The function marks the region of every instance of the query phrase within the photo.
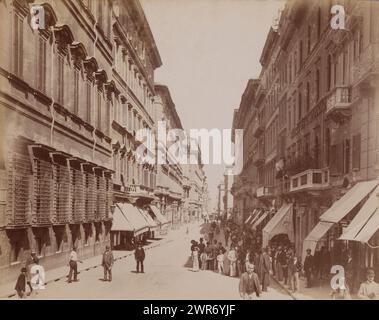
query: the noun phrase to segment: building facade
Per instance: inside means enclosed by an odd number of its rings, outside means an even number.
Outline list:
[[[347,250],[352,250],[358,271],[373,266],[377,268],[379,264],[378,249],[373,249],[378,243],[377,227],[371,226],[370,230],[363,228],[366,234],[361,236],[362,241],[348,235],[368,204],[377,192],[378,176],[378,102],[378,49],[379,31],[378,4],[367,1],[344,1],[343,5],[346,13],[345,30],[331,28],[331,13],[335,1],[287,1],[278,24],[270,29],[261,57],[262,70],[250,110],[243,111],[243,104],[235,114],[234,124],[236,128],[246,128],[240,121],[255,113],[251,141],[244,141],[244,163],[248,168],[250,160],[254,165],[251,170],[253,185],[257,186],[252,206],[256,205],[256,199],[268,211],[269,222],[262,227],[263,247],[273,242],[290,241],[299,255],[304,255],[305,249],[310,248],[314,252],[322,246],[329,250],[333,264],[341,263]],[[234,189],[236,208],[246,208],[247,200],[241,198],[244,174],[236,178]],[[248,193],[254,191],[254,187],[249,187]],[[373,211],[377,210],[377,199]],[[369,226],[374,223],[366,219]]]
[[[159,199],[159,204],[158,205],[163,215],[175,225],[183,221],[183,210],[185,198],[185,186],[183,169],[181,164],[175,161],[174,157],[169,150],[171,145],[175,142],[171,143],[167,141],[158,141],[157,150],[161,149],[162,154],[166,163],[158,166],[157,179],[155,194]],[[157,84],[155,85],[156,97],[154,102],[155,110],[155,121],[158,127],[160,125],[159,121],[164,128],[166,133],[173,129],[183,130],[181,122],[176,110],[175,105],[171,97],[170,92],[167,86]]]
[[[45,28],[33,30],[30,25],[30,7],[39,3],[34,1],[14,0],[0,2],[0,15],[2,23],[7,26],[2,34],[2,43],[8,43],[0,48],[0,109],[1,121],[0,186],[0,282],[12,281],[19,272],[20,266],[31,251],[35,251],[46,269],[65,265],[72,246],[76,246],[80,257],[84,259],[101,253],[110,240],[109,236],[112,223],[112,213],[116,202],[131,202],[142,206],[154,199],[156,165],[138,163],[136,149],[142,143],[137,130],[153,128],[154,70],[161,65],[160,57],[139,1],[45,1],[42,5],[45,16]]]

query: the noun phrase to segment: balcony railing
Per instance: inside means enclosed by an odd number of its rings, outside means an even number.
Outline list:
[[[152,190],[151,188],[142,184],[133,184],[135,185],[130,185],[125,187],[125,191],[132,196],[137,196],[150,195],[150,194]]]
[[[302,191],[307,190],[321,190],[329,186],[329,169],[309,169],[290,177],[290,192]]]
[[[257,188],[256,192],[257,198],[263,198],[267,197],[267,198],[276,196],[275,195],[275,187],[267,187],[264,186]]]
[[[350,109],[351,102],[350,87],[337,87],[333,89],[333,90],[326,100],[326,116],[334,118],[337,120],[342,117],[350,117],[351,112]]]

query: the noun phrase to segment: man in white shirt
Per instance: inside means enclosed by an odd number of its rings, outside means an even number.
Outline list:
[[[360,286],[358,293],[358,298],[362,299],[366,299],[379,300],[379,284],[374,281],[375,275],[375,273],[373,269],[368,269],[367,272],[367,281],[363,282]]]
[[[83,263],[82,262],[82,261],[78,259],[77,253],[76,251],[76,247],[73,247],[69,257],[69,264],[70,269],[68,277],[68,283],[70,283],[72,282],[72,276],[74,273],[74,280],[75,282],[79,281],[77,278],[78,271],[77,270],[77,262]]]

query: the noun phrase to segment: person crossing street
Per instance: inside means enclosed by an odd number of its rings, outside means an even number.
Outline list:
[[[102,265],[104,269],[104,281],[108,281],[111,282],[112,280],[112,268],[114,263],[114,259],[113,254],[109,245],[107,245],[106,248],[105,252],[103,253],[102,260]]]
[[[141,269],[141,273],[144,273],[144,263],[143,265],[145,258],[145,253],[144,249],[143,249],[141,244],[138,244],[134,254],[135,255],[136,265],[136,272],[139,273]]]
[[[77,279],[78,271],[78,264],[76,263],[83,263],[82,261],[78,259],[77,251],[77,247],[73,247],[69,257],[69,264],[68,264],[70,268],[68,278],[68,283],[70,283],[72,282],[72,275],[74,279],[73,280],[75,282],[79,281],[78,277]]]

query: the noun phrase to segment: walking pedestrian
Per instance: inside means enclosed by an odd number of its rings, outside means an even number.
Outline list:
[[[228,227],[226,227],[224,233],[225,241],[225,245],[228,246],[228,244],[230,233],[230,228]]]
[[[261,258],[261,254],[260,250],[256,250],[254,254],[254,267],[256,271],[260,282],[262,281],[261,266],[260,268]]]
[[[322,276],[322,252],[319,247],[315,250],[314,257],[314,279],[316,279],[319,281],[321,280]]]
[[[112,269],[114,262],[114,258],[113,254],[109,245],[107,245],[106,248],[105,252],[103,253],[102,260],[102,265],[104,269],[104,281],[108,281],[111,282],[112,280]],[[109,275],[109,279],[108,277]]]
[[[231,277],[235,277],[236,275],[236,266],[237,256],[236,252],[235,247],[232,246],[229,251],[227,257],[229,261],[229,274]]]
[[[239,286],[239,292],[242,299],[247,300],[251,300],[253,297],[254,292],[258,298],[259,297],[261,293],[259,279],[258,280],[258,276],[254,271],[254,265],[252,264],[248,264],[247,267],[247,272],[243,273],[240,279]]]
[[[217,260],[218,250],[219,252],[218,244],[216,239],[214,239],[213,242],[212,247],[213,253],[212,257],[213,256],[212,266],[212,270],[217,270]]]
[[[31,253],[26,260],[25,264],[26,272],[26,277],[27,285],[29,288],[29,293],[26,295],[31,295],[33,291],[33,288],[31,284],[31,270],[32,266],[36,264],[38,261],[39,260],[37,256],[36,252],[32,251]]]
[[[242,246],[237,248],[237,276],[241,277],[240,276],[246,271],[244,270],[245,264],[245,252]]]
[[[196,246],[195,246],[192,251],[192,271],[197,272],[199,271],[199,248]]]
[[[353,251],[349,250],[346,252],[346,256],[344,259],[344,263],[343,263],[345,270],[345,285],[348,289],[350,293],[354,291],[356,287],[355,287],[354,283],[355,285],[354,269],[352,252]]]
[[[314,262],[313,257],[311,254],[311,249],[307,249],[306,252],[307,254],[304,263],[304,270],[306,277],[307,281],[307,285],[306,288],[311,288],[312,286],[312,274],[314,267]]]
[[[45,289],[45,271],[43,267],[39,263],[39,259],[35,259],[35,264],[32,265],[30,269],[31,278],[30,279],[30,283],[35,293],[38,294],[38,290],[43,289]]]
[[[287,247],[286,247],[284,252],[285,252],[283,260],[284,264],[283,266],[282,264],[283,273],[284,283],[285,285],[289,285],[289,281],[288,266],[291,255],[291,249]]]
[[[207,270],[213,270],[213,249],[211,244],[209,243],[211,242],[207,242],[207,245],[205,249],[206,256]]]
[[[26,293],[27,275],[27,269],[24,267],[23,267],[18,277],[16,282],[15,289],[17,293],[18,297],[22,299],[26,297]]]
[[[77,278],[78,272],[78,267],[77,262],[82,263],[82,261],[78,259],[77,251],[77,247],[73,247],[69,257],[69,264],[68,264],[70,268],[68,278],[68,283],[71,283],[72,281],[72,276],[74,276],[74,277],[73,281],[76,282],[80,280]]]
[[[200,237],[198,246],[199,248],[199,268],[202,270],[204,270],[205,266],[203,266],[203,262],[205,259],[205,248],[204,239]]]
[[[283,272],[281,259],[282,251],[283,250],[281,246],[279,246],[277,251],[276,254],[275,260],[276,262],[276,276],[278,281],[283,281]]]
[[[141,269],[141,273],[144,273],[144,268],[145,252],[141,244],[138,244],[136,249],[134,253],[136,262],[136,272],[139,273]]]
[[[218,272],[221,274],[225,273],[224,272],[224,252],[221,250],[219,250],[219,252],[217,256],[217,262]]]
[[[262,286],[262,290],[263,292],[267,292],[267,288],[269,285],[269,278],[272,271],[271,268],[271,260],[267,248],[265,248],[264,247],[263,252],[260,258],[260,266],[261,270],[260,270]]]
[[[298,291],[299,289],[299,278],[302,268],[302,264],[300,260],[296,255],[293,255],[290,260],[289,262],[288,269],[290,284],[290,289],[294,292]]]

